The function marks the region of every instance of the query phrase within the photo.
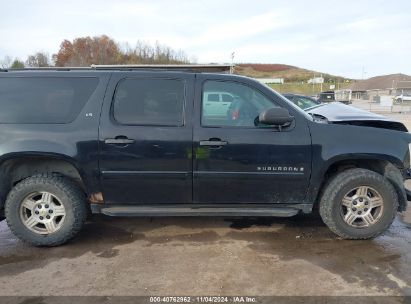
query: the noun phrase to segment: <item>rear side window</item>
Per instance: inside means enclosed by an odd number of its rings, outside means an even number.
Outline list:
[[[90,77],[15,77],[6,78],[2,77],[0,80],[0,123],[17,123],[21,124],[28,123],[68,123],[74,120],[78,115],[96,88],[98,83],[98,78]]]
[[[146,125],[169,126],[183,126],[183,119],[185,91],[184,81],[175,79],[124,79],[118,84],[114,98],[113,111],[114,118],[118,123],[130,125]]]
[[[219,100],[219,95],[217,94],[208,94],[208,96],[207,101],[216,102],[220,101]]]
[[[222,94],[222,101],[225,102],[232,102],[234,99],[232,95],[224,94]]]

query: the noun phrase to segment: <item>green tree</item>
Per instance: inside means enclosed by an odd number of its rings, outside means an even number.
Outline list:
[[[16,58],[12,63],[10,67],[10,68],[15,69],[21,69],[25,67],[24,62],[23,62]]]

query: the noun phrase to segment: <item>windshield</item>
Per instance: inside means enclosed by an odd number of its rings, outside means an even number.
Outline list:
[[[319,104],[310,99],[303,96],[294,96],[292,100],[297,106],[304,110],[308,109],[318,105]]]

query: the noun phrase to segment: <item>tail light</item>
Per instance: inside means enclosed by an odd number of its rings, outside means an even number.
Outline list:
[[[233,120],[237,120],[239,117],[239,112],[237,109],[236,111],[232,111],[231,115],[231,119]]]

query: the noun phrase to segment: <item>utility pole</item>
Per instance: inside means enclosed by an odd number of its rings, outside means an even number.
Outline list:
[[[312,85],[312,90],[314,96],[315,88],[314,90],[315,80],[315,75],[313,72]]]
[[[323,76],[321,73],[320,86],[320,90],[322,93],[323,89],[323,82],[322,78],[323,80]]]
[[[365,68],[363,65],[362,70],[362,80],[366,79],[365,78],[366,73]]]
[[[234,70],[234,62],[233,64],[234,60],[235,52],[232,52],[231,55],[231,63],[230,70],[230,74],[233,74]]]

